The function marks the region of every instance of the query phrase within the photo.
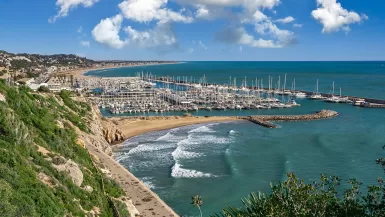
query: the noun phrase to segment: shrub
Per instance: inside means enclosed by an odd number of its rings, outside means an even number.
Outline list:
[[[42,92],[49,93],[51,92],[49,88],[45,86],[40,86],[37,90],[38,92]]]
[[[378,179],[378,186],[369,185],[365,194],[360,189],[362,184],[354,179],[348,180],[349,188],[342,191],[338,188],[341,184],[340,178],[335,176],[328,177],[322,173],[319,183],[315,182],[308,184],[296,177],[293,173],[288,173],[286,181],[275,185],[271,185],[272,193],[268,195],[261,193],[257,194],[253,193],[248,197],[242,200],[243,204],[241,208],[228,207],[222,210],[222,212],[213,216],[218,217],[218,216],[229,217],[245,217],[288,216],[299,217],[306,216],[329,217],[385,217],[385,187],[383,179]],[[385,159],[378,159],[376,163],[381,165],[385,172]]]

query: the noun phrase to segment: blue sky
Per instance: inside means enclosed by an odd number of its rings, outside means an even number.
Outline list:
[[[254,60],[258,61],[275,60],[385,60],[385,14],[383,10],[385,1],[381,0],[244,0],[51,0],[0,0],[0,49],[12,52],[22,52],[46,54],[63,53],[73,53],[95,59],[148,60]]]

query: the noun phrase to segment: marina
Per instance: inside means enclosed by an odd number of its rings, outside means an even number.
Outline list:
[[[84,79],[76,79],[73,84],[76,90],[84,94],[102,109],[106,109],[112,114],[125,114],[138,116],[150,113],[162,114],[168,112],[193,112],[201,110],[211,111],[216,110],[220,111],[231,110],[282,109],[289,109],[300,105],[296,100],[305,98],[313,100],[320,100],[329,103],[346,103],[366,108],[385,108],[385,101],[376,99],[363,98],[342,95],[342,88],[339,89],[339,95],[335,95],[335,84],[333,81],[330,93],[319,93],[319,82],[318,78],[313,92],[296,89],[296,80],[291,81],[291,87],[287,89],[287,75],[285,74],[282,80],[280,75],[275,83],[273,76],[268,76],[268,85],[264,87],[263,78],[255,78],[250,81],[246,77],[242,79],[240,86],[237,82],[237,78],[229,78],[228,83],[220,85],[218,84],[208,83],[205,75],[197,79],[185,76],[179,77],[162,76],[160,77],[154,76],[150,73],[144,73],[142,72],[133,77],[102,78],[92,77]]]

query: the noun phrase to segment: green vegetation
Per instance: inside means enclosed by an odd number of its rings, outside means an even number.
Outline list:
[[[314,182],[310,184],[306,184],[303,180],[298,179],[293,173],[289,173],[286,181],[275,185],[271,185],[272,193],[269,195],[252,193],[249,197],[242,200],[244,207],[240,208],[229,207],[225,208],[222,212],[213,216],[217,217],[221,216],[226,217],[264,217],[268,216],[281,217],[306,217],[310,216],[321,217],[385,217],[385,183],[382,179],[378,178],[378,185],[371,185],[367,187],[367,191],[362,192],[360,188],[362,184],[354,179],[348,181],[350,188],[342,190],[337,188],[341,185],[341,181],[339,177],[333,176],[329,177],[322,174],[319,182]],[[385,159],[378,159],[376,163],[381,165],[385,171]]]
[[[95,207],[101,210],[101,216],[113,216],[113,209],[103,190],[103,180],[105,179],[106,192],[116,198],[124,195],[123,191],[114,181],[106,179],[94,166],[87,151],[75,143],[77,135],[73,127],[75,126],[84,131],[89,132],[86,122],[89,116],[90,107],[82,103],[75,103],[67,93],[61,93],[58,98],[50,94],[46,95],[35,94],[28,88],[23,86],[19,88],[7,87],[1,79],[0,84],[0,93],[6,96],[6,102],[0,102],[0,216],[85,216],[85,210],[89,211]],[[70,159],[75,162],[83,173],[83,182],[80,187],[76,186],[67,173],[58,171],[51,161],[60,164]],[[46,155],[37,151],[37,145],[51,151]],[[92,187],[92,192],[84,190],[86,185]],[[60,156],[66,159],[51,160]],[[48,179],[38,178],[42,176],[48,177]],[[75,113],[81,113],[81,118]],[[62,98],[64,105],[59,102]]]
[[[192,196],[192,201],[191,203],[192,205],[197,207],[198,208],[200,213],[200,217],[202,217],[202,214],[201,207],[204,203],[201,197],[202,196],[197,195],[193,197]]]
[[[49,88],[45,86],[41,86],[36,90],[39,92],[50,93],[51,92]]]
[[[129,211],[126,209],[126,205],[121,201],[119,200],[113,199],[113,202],[118,211],[120,216],[129,217],[130,215]]]
[[[25,68],[27,68],[32,66],[34,65],[30,62],[26,60],[22,59],[23,60],[19,60],[13,59],[15,60],[11,60],[11,64],[12,66],[11,68],[15,70],[19,70]]]

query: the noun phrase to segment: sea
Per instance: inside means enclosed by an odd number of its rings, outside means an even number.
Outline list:
[[[382,147],[385,143],[385,109],[370,109],[357,107],[347,104],[333,104],[305,99],[296,100],[302,106],[289,109],[283,109],[232,111],[197,111],[194,115],[222,116],[227,115],[304,114],[326,109],[333,109],[341,115],[332,119],[304,122],[278,122],[279,129],[268,129],[246,121],[234,121],[193,125],[168,130],[153,132],[131,138],[115,149],[114,158],[123,165],[155,192],[172,208],[182,216],[198,216],[200,211],[191,205],[191,196],[201,195],[204,202],[202,208],[203,216],[209,216],[228,206],[238,207],[242,205],[241,199],[254,192],[270,193],[270,184],[285,181],[287,172],[293,172],[299,177],[309,183],[319,180],[321,174],[340,176],[345,183],[352,177],[363,183],[362,191],[366,190],[365,185],[376,184],[378,177],[385,176],[380,166],[375,164],[375,160],[385,155]],[[268,76],[272,76],[275,83],[281,76],[281,83],[286,73],[288,90],[295,78],[296,88],[302,90],[313,91],[318,78],[320,92],[329,93],[333,82],[338,93],[342,88],[342,94],[381,99],[385,99],[385,62],[186,62],[178,64],[145,66],[91,71],[85,75],[109,77],[133,76],[138,72],[149,73],[159,76],[186,76],[198,80],[204,75],[209,83],[228,84],[230,76],[240,82],[246,77],[249,85],[257,77],[264,80],[266,87],[268,83]],[[106,116],[112,116],[106,110],[101,111]],[[174,112],[162,115],[175,115]],[[344,184],[341,188],[349,186]]]

